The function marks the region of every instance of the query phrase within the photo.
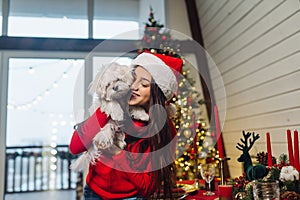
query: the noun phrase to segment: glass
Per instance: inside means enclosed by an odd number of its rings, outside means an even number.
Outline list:
[[[215,194],[215,193],[211,191],[211,182],[214,178],[215,174],[215,165],[213,164],[201,164],[200,167],[200,172],[203,179],[207,182],[209,187],[208,189],[209,190],[202,194],[204,195],[211,196]]]
[[[272,182],[266,181],[255,181],[257,180],[253,181],[253,194],[254,200],[278,200],[280,199],[280,195],[279,182],[277,181],[270,181]]]

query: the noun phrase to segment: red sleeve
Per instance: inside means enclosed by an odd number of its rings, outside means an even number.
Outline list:
[[[104,127],[109,120],[110,118],[103,112],[101,112],[99,108],[94,112],[95,113],[91,116],[85,121],[83,123],[78,129],[74,131],[71,140],[69,147],[71,153],[74,154],[78,154],[83,152],[87,150],[91,144],[93,139],[96,134],[100,131],[101,127]]]

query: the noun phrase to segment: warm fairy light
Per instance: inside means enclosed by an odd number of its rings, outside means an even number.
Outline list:
[[[56,142],[51,142],[50,146],[53,148],[55,148],[57,146]]]
[[[51,85],[55,88],[59,87],[58,86],[58,83],[56,82],[55,82]]]
[[[52,121],[52,126],[57,126],[58,124],[58,122],[56,121]]]
[[[35,69],[33,67],[29,67],[28,72],[30,74],[34,74],[35,73]]]
[[[67,78],[68,76],[67,72],[64,72],[62,76],[63,78]]]
[[[57,163],[57,158],[53,156],[50,158],[51,162],[55,163],[56,161]]]
[[[58,167],[54,164],[53,164],[50,166],[51,170],[55,171],[57,168]]]
[[[172,101],[176,106],[177,113],[174,117],[175,128],[178,130],[177,135],[178,139],[177,144],[176,154],[178,157],[175,162],[176,168],[177,180],[181,180],[195,177],[191,175],[195,173],[195,169],[194,163],[198,161],[198,157],[194,153],[201,153],[203,150],[202,155],[209,156],[214,158],[213,149],[210,151],[202,148],[203,141],[207,133],[206,123],[202,123],[203,120],[199,118],[201,114],[197,115],[195,121],[192,120],[192,114],[195,112],[201,112],[199,102],[204,102],[202,96],[200,96],[199,92],[195,86],[195,79],[188,76],[193,73],[190,69],[183,57],[183,70],[180,79],[178,92]],[[181,49],[179,44],[176,40],[172,40],[171,35],[161,30],[160,24],[155,20],[151,9],[150,15],[140,44],[141,48],[147,48],[149,45],[158,47],[162,49],[157,49],[149,48],[150,52],[155,53],[160,53],[168,55],[173,55],[180,56]],[[195,131],[196,135],[190,133],[185,130]],[[198,152],[195,152],[193,145],[196,144]],[[193,144],[194,136],[196,137],[196,142]],[[180,152],[183,155],[179,155]]]
[[[60,123],[61,126],[64,126],[68,123],[66,121],[62,120]]]
[[[52,148],[51,153],[52,155],[56,155],[57,154],[57,150],[53,149]]]
[[[30,109],[32,106],[33,105],[38,105],[39,102],[43,100],[45,96],[49,96],[50,93],[53,89],[58,87],[61,80],[68,77],[68,73],[72,68],[72,66],[76,64],[77,61],[74,61],[70,60],[67,62],[70,62],[70,66],[68,67],[66,71],[65,71],[60,75],[58,79],[54,80],[51,86],[48,85],[48,87],[44,89],[41,93],[34,97],[30,101],[23,103],[16,104],[9,102],[8,104],[10,109],[14,109],[25,110],[25,111],[30,110]],[[38,66],[34,66],[36,67],[31,67],[27,68],[29,74],[34,74],[35,72],[35,68],[40,67]],[[30,104],[31,106],[29,106]]]

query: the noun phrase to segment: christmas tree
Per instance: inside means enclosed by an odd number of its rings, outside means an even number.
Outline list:
[[[157,53],[160,53],[172,55],[176,57],[176,53],[180,53],[180,49],[178,44],[174,43],[171,39],[170,31],[164,28],[164,25],[160,24],[154,17],[154,15],[152,7],[150,7],[150,12],[148,20],[149,21],[145,24],[143,37],[141,42],[138,45],[140,50],[147,48],[150,49],[156,49]]]
[[[198,175],[198,167],[199,163],[208,158],[214,162],[214,159],[217,153],[215,147],[214,149],[215,140],[208,130],[205,120],[201,116],[200,104],[205,104],[201,94],[195,87],[196,82],[194,78],[191,77],[191,73],[195,73],[192,66],[181,55],[179,42],[172,40],[170,31],[164,28],[164,25],[160,24],[154,17],[153,9],[150,6],[150,12],[148,21],[145,25],[144,34],[138,45],[140,54],[142,52],[146,49],[153,53],[158,53],[176,57],[180,57],[184,60],[183,71],[180,80],[178,94],[171,101],[176,105],[176,113],[173,119],[177,130],[178,139],[176,153],[177,159],[175,160],[177,177],[178,180],[199,178]]]

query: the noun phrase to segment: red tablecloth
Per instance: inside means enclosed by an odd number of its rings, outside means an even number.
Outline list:
[[[206,196],[202,194],[206,191],[204,190],[197,190],[199,191],[195,194],[191,194],[184,199],[189,200],[213,200],[217,198],[218,198],[217,190],[216,192],[215,190],[215,195],[211,196]]]
[[[218,193],[217,189],[218,183],[216,180],[215,185],[216,191],[212,191],[216,194],[212,196],[206,196],[202,194],[206,191],[204,190],[200,190],[190,193],[191,194],[184,199],[189,200],[213,200],[217,198],[218,198]],[[179,182],[181,184],[191,184],[191,186],[194,182],[194,180],[187,180]],[[204,182],[203,180],[202,180],[199,181],[203,186]]]

